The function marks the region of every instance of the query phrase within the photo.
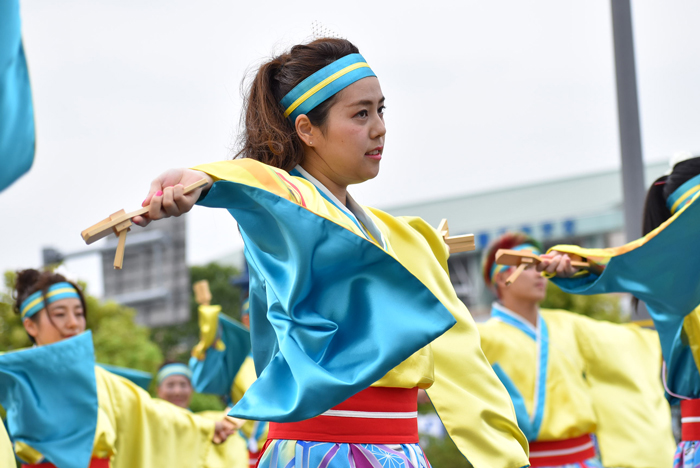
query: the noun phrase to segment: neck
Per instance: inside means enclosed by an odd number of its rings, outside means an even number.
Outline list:
[[[515,300],[511,298],[502,298],[501,304],[508,309],[514,312],[536,327],[539,310],[539,303],[536,301],[531,301]]]
[[[305,161],[301,165],[305,170],[325,186],[343,205],[347,205],[347,185],[342,185],[335,182],[332,177],[327,174],[332,174],[332,173],[326,164],[316,164],[313,158],[305,158]]]

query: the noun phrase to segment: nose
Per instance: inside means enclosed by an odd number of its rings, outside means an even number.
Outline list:
[[[384,121],[381,115],[377,114],[375,117],[371,130],[370,137],[374,139],[380,138],[384,136],[386,132],[386,129]]]
[[[68,313],[67,315],[66,324],[67,328],[72,329],[77,328],[78,322],[76,315],[72,313]]]

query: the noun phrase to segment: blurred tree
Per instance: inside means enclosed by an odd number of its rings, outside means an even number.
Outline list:
[[[230,285],[230,279],[240,273],[235,267],[212,262],[203,266],[194,266],[190,268],[190,285],[201,280],[207,280],[212,294],[212,304],[222,306],[222,312],[236,320],[240,320],[241,297],[239,288]],[[159,346],[168,360],[187,362],[192,348],[199,339],[198,306],[192,294],[190,300],[191,318],[185,323],[172,326],[153,328],[153,339]]]
[[[620,296],[612,294],[596,295],[587,296],[570,294],[563,291],[552,282],[548,282],[546,299],[541,303],[541,307],[547,309],[560,309],[569,311],[584,315],[597,320],[604,320],[616,323],[626,322],[628,319],[624,315],[620,303]]]

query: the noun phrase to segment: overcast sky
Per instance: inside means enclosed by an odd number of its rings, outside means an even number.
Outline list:
[[[168,168],[231,158],[241,105],[239,86],[244,74],[274,52],[310,38],[314,19],[355,43],[376,72],[387,100],[387,137],[380,177],[351,190],[366,205],[385,207],[619,167],[619,155],[610,9],[608,1],[375,1],[331,2],[138,0],[84,1],[22,0],[23,35],[33,87],[37,128],[37,152],[33,170],[0,195],[0,270],[40,266],[40,248],[49,244],[67,252],[83,248],[80,231],[119,209],[139,208],[152,178]],[[644,156],[649,162],[664,159],[680,148],[700,152],[700,42],[696,26],[700,21],[700,1],[634,2],[633,12]],[[229,253],[241,245],[233,221],[226,212],[197,207],[189,216],[188,261],[197,265]],[[69,269],[94,283],[99,263],[94,259],[69,262]]]

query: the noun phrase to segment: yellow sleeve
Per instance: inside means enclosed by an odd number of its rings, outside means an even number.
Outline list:
[[[149,394],[136,385],[97,366],[95,372],[100,410],[114,429],[115,438],[114,457],[111,463],[111,468],[124,468],[166,466],[171,467],[199,467],[204,465],[213,444],[214,422],[197,416],[190,412],[165,401],[151,398]]]
[[[246,442],[238,432],[231,436],[222,444],[216,445],[209,451],[205,465],[208,468],[216,468],[220,467],[231,468],[248,468],[248,452]],[[204,411],[196,413],[196,415],[212,421],[219,421],[225,417],[226,412],[216,411]]]
[[[447,267],[448,249],[438,232],[420,218],[396,218],[373,208],[372,213],[386,225],[390,245],[401,263],[432,292],[453,315],[457,323],[450,329],[430,344],[433,353],[435,382],[426,392],[451,437],[461,452],[475,468],[520,468],[528,465],[528,442],[517,424],[515,412],[509,394],[494,372],[481,349],[479,334],[473,319],[466,307],[457,296],[450,281]],[[427,261],[430,251],[438,262]]]
[[[233,405],[239,401],[247,390],[257,378],[253,360],[249,355],[245,360],[237,374],[231,389],[231,397]],[[241,431],[249,440],[257,430],[260,424],[266,424],[256,441],[258,450],[262,449],[267,439],[268,428],[267,423],[249,420],[241,427]]]
[[[192,356],[201,361],[205,357],[207,349],[214,345],[217,350],[222,351],[226,348],[221,340],[216,340],[218,324],[218,316],[222,308],[217,305],[200,305],[198,308],[198,318],[200,333],[200,340],[195,346],[192,351]]]
[[[0,420],[0,465],[10,467],[14,466],[15,462],[15,459],[12,447],[7,433],[4,424]]]
[[[633,324],[621,325],[598,321],[581,316],[577,320],[577,340],[585,361],[586,375],[597,420],[597,436],[604,466],[624,466],[632,468],[645,468],[651,466],[671,466],[675,449],[675,442],[672,435],[670,408],[664,396],[664,390],[660,379],[662,358],[658,335],[654,331],[643,329]]]

